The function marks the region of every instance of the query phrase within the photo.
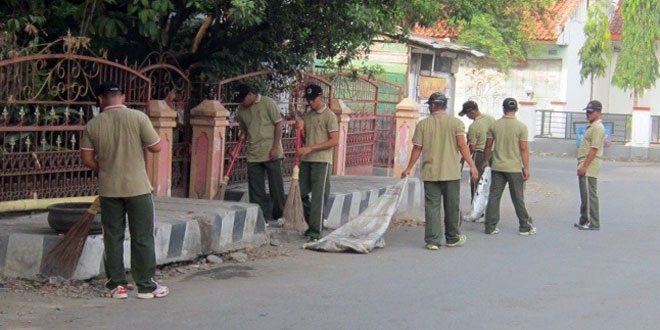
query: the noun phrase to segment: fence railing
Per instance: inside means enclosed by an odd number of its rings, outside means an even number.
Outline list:
[[[578,127],[589,124],[584,112],[571,112],[547,110],[536,110],[536,124],[535,137],[566,139],[576,139]],[[609,134],[611,142],[627,142],[631,140],[631,124],[632,116],[628,114],[610,114],[604,113],[601,118],[606,130]]]
[[[652,130],[651,143],[660,143],[660,116],[652,116]]]

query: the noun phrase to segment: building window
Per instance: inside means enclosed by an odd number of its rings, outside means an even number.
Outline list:
[[[435,58],[433,70],[434,73],[449,73],[451,72],[451,68],[452,60],[451,58],[444,57],[437,55],[436,54]]]

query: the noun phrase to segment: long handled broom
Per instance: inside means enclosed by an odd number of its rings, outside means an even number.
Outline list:
[[[71,278],[77,266],[89,233],[94,218],[100,209],[100,200],[97,196],[96,198],[79,221],[78,221],[71,227],[57,244],[49,251],[44,260],[41,271],[43,276],[60,276],[64,278]]]
[[[225,170],[225,175],[219,184],[218,191],[215,196],[213,200],[224,200],[227,186],[229,181],[229,177],[231,174],[235,165],[237,159],[243,147],[245,140],[241,139],[235,147],[232,152],[229,165],[226,171]]]
[[[302,231],[306,230],[308,226],[304,218],[299,182],[299,158],[296,156],[294,160],[294,165],[291,184],[285,205],[283,216],[285,220],[284,224],[284,228],[289,230]],[[296,150],[300,149],[302,142],[302,130],[297,128],[296,135]]]

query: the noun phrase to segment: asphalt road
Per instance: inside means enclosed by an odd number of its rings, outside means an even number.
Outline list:
[[[527,187],[528,208],[538,229],[537,236],[525,237],[517,235],[517,224],[509,198],[503,199],[501,233],[493,236],[483,234],[483,225],[470,223],[463,224],[463,232],[469,237],[465,246],[457,248],[444,247],[434,252],[423,249],[423,227],[402,227],[390,229],[386,237],[387,247],[367,255],[322,253],[298,250],[292,256],[224,266],[168,282],[173,292],[168,298],[154,301],[114,301],[109,298],[33,300],[45,307],[30,317],[30,324],[12,323],[17,326],[56,329],[98,328],[151,329],[550,329],[656,329],[660,323],[660,244],[660,218],[658,211],[660,188],[660,166],[656,164],[605,162],[600,183],[602,229],[598,232],[583,232],[572,228],[578,214],[576,168],[574,159],[536,158],[532,161],[532,178]]]

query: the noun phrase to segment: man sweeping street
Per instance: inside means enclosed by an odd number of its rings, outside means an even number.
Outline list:
[[[474,162],[470,156],[465,137],[465,126],[461,120],[448,114],[446,110],[448,100],[443,93],[435,92],[428,99],[429,110],[431,115],[418,123],[413,136],[413,148],[407,168],[402,173],[402,177],[408,177],[421,154],[423,157],[422,178],[424,182],[425,204],[425,236],[426,248],[430,250],[438,250],[442,239],[441,207],[444,206],[444,222],[446,246],[455,247],[463,245],[466,241],[466,236],[460,233],[460,212],[459,208],[461,171],[459,152],[468,164],[470,168],[471,179],[476,180],[478,176],[478,171]]]
[[[459,116],[466,116],[473,121],[468,128],[467,138],[469,149],[475,163],[479,168],[479,178],[481,178],[484,169],[479,165],[483,163],[483,154],[487,138],[487,132],[491,125],[495,122],[495,118],[489,115],[481,113],[476,102],[471,100],[463,103],[461,112],[459,112]],[[473,199],[478,181],[478,178],[475,182],[471,180],[471,199]]]
[[[599,207],[599,202],[597,188],[597,179],[599,174],[602,161],[605,134],[605,130],[601,120],[602,104],[596,100],[591,100],[585,108],[586,115],[589,122],[581,144],[578,150],[578,167],[577,171],[581,203],[580,208],[580,215],[579,222],[574,225],[581,230],[600,230]]]
[[[106,286],[112,298],[124,299],[128,297],[127,283],[124,265],[124,244],[127,214],[130,235],[131,265],[131,272],[138,290],[137,298],[146,299],[163,297],[169,294],[169,289],[154,280],[156,265],[154,246],[154,206],[151,185],[145,168],[145,152],[160,153],[160,138],[154,129],[148,116],[137,110],[127,108],[124,104],[124,94],[117,84],[110,82],[99,85],[95,92],[102,112],[86,124],[81,142],[81,156],[83,164],[98,173],[99,193],[101,205],[104,246],[104,262],[107,279]]]
[[[492,151],[492,172],[489,198],[486,210],[485,229],[485,234],[498,234],[500,230],[496,227],[500,219],[500,202],[505,187],[508,183],[511,197],[519,223],[519,234],[527,236],[536,234],[536,228],[532,226],[532,220],[526,209],[524,199],[524,184],[530,177],[528,134],[526,125],[515,118],[519,103],[513,98],[506,98],[503,102],[503,117],[492,124],[489,130],[484,153],[484,159],[481,166],[485,168]]]
[[[282,135],[282,117],[279,111],[276,101],[269,97],[255,93],[249,85],[238,85],[238,94],[234,101],[240,103],[237,112],[237,118],[241,128],[241,139],[247,138],[248,143],[247,149],[248,186],[250,203],[254,203],[259,205],[266,219],[280,220],[284,211],[285,197],[282,170],[284,154],[281,141]],[[268,179],[270,198],[266,192],[265,178]],[[272,200],[272,211],[270,204]]]
[[[305,218],[309,226],[305,234],[311,241],[317,241],[321,236],[323,221],[323,209],[330,192],[330,179],[333,157],[333,148],[337,145],[339,140],[337,119],[335,114],[328,108],[324,100],[322,88],[314,83],[305,87],[304,96],[309,106],[308,110],[304,113],[301,120],[297,120],[296,124],[298,128],[303,130],[304,145],[297,150],[297,155],[301,158],[299,183]],[[311,200],[309,195],[311,192]]]

